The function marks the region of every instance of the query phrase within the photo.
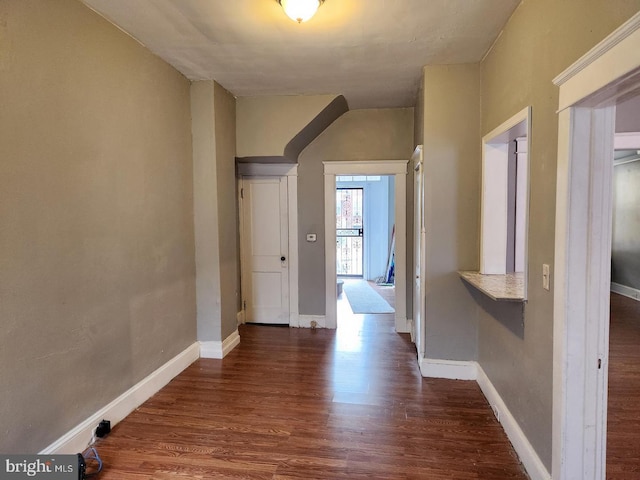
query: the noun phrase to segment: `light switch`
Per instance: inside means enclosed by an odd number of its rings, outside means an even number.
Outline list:
[[[547,264],[543,264],[543,288],[546,290],[550,290],[550,272],[549,265]]]
[[[314,233],[310,233],[312,234],[307,234],[306,237],[307,242],[316,242],[317,238],[317,235]]]

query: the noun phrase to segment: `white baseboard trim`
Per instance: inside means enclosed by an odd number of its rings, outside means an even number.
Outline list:
[[[315,328],[326,328],[326,316],[322,315],[298,315],[298,321],[296,327],[303,328],[314,328],[312,322],[315,322]],[[292,327],[295,325],[291,325]]]
[[[222,359],[240,343],[240,338],[238,330],[236,330],[223,341],[203,341],[199,342],[200,346],[200,358],[218,359]]]
[[[237,346],[240,344],[240,336],[238,330],[236,330],[224,340],[222,344],[222,359]]]
[[[236,316],[237,322],[238,326],[239,325],[246,323],[245,310],[240,310],[242,311],[237,312]]]
[[[477,363],[472,361],[461,361],[445,360],[425,358],[419,359],[419,367],[423,377],[442,378],[446,379],[465,380],[476,380],[477,376]]]
[[[458,361],[418,358],[419,366],[423,377],[465,380],[476,380],[489,404],[497,415],[498,419],[527,472],[532,480],[551,480],[551,476],[530,443],[522,430],[482,368],[476,361]]]
[[[611,281],[611,291],[635,300],[640,301],[640,290],[620,284]]]
[[[396,317],[395,320],[395,328],[397,333],[410,333],[411,329],[409,323],[409,319],[408,321],[406,317],[404,318],[400,317]]]
[[[477,382],[487,400],[493,409],[498,412],[497,416],[522,463],[531,479],[532,480],[551,480],[551,476],[537,454],[497,391],[483,370],[481,366],[476,364]]]
[[[300,326],[299,323],[299,316],[297,312],[295,312],[291,311],[289,317],[289,327],[292,328],[297,328]]]
[[[196,342],[139,382],[110,403],[82,422],[40,452],[40,454],[71,454],[81,452],[86,449],[93,436],[95,428],[102,419],[110,420],[112,427],[123,419],[167,384],[180,373],[199,358],[200,345]]]
[[[222,352],[222,341],[199,341],[200,349],[200,358],[219,359],[223,359]]]

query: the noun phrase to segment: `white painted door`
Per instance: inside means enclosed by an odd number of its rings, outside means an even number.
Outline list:
[[[289,282],[287,177],[242,177],[242,242],[243,246],[242,277],[243,304],[246,322],[273,324],[289,324]]]
[[[425,234],[424,217],[424,168],[422,158],[422,149],[418,148],[414,154],[413,160],[414,168],[414,270],[415,276],[413,284],[413,314],[414,320],[412,333],[419,359],[424,357],[424,344],[425,340],[424,325],[425,306],[424,297]]]

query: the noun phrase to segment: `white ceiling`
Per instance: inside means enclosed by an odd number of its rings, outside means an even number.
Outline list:
[[[136,39],[192,80],[213,79],[237,96],[308,94],[344,94],[351,108],[397,107],[414,106],[422,65],[478,62],[490,47],[520,0],[326,0],[314,18],[300,25],[287,18],[276,0],[82,0],[89,6]]]

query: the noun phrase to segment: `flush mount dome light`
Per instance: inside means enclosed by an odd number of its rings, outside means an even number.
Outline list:
[[[280,4],[287,15],[293,20],[299,23],[305,22],[314,16],[319,7],[325,0],[277,0]]]

